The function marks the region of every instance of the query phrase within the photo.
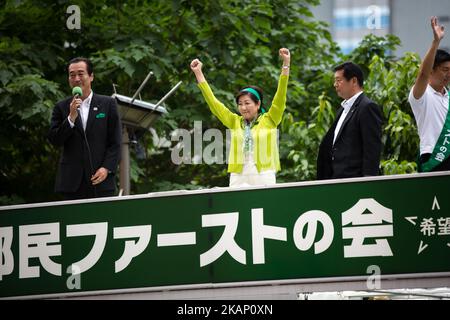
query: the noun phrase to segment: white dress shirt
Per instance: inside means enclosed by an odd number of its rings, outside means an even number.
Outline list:
[[[334,132],[333,145],[334,145],[337,136],[346,117],[351,108],[355,101],[363,92],[364,91],[360,91],[350,98],[342,102],[341,105],[344,109],[339,119]]]
[[[79,108],[79,114],[81,117],[83,128],[85,131],[89,113],[90,105],[92,99],[93,93],[92,89],[91,92],[89,96],[84,100],[82,102]],[[70,116],[68,116],[68,120],[71,127],[72,128],[73,128],[75,124],[70,120]]]
[[[420,154],[432,153],[440,135],[447,116],[449,105],[449,92],[445,88],[445,93],[443,94],[435,90],[428,84],[426,89],[422,97],[418,99],[415,99],[413,93],[413,87],[410,91],[408,99],[412,109],[417,124],[420,141]]]

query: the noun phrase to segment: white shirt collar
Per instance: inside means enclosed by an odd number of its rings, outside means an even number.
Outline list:
[[[91,101],[93,96],[93,92],[92,89],[89,95],[83,102],[85,104],[89,106],[90,106]]]
[[[443,95],[442,93],[437,91],[429,84],[428,85],[429,87],[432,91],[434,93],[442,97],[442,96],[446,97],[450,94],[449,93],[446,87],[444,87],[444,89],[445,93]]]
[[[353,105],[356,100],[363,92],[364,91],[360,91],[354,95],[350,98],[343,101],[342,102],[341,104],[343,108],[347,111],[349,110],[352,105]]]

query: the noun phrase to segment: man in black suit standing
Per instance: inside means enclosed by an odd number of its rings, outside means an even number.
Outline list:
[[[346,178],[378,175],[380,171],[379,166],[382,144],[381,140],[382,132],[382,111],[380,107],[363,93],[363,73],[359,66],[351,62],[346,62],[334,68],[335,74],[334,86],[338,95],[344,99],[336,115],[335,121],[321,142],[317,162],[317,179],[329,179]]]
[[[70,60],[67,67],[69,84],[71,88],[77,86],[82,88],[82,95],[71,97],[57,103],[53,110],[48,138],[52,144],[63,149],[58,168],[55,184],[55,191],[62,194],[66,200],[111,196],[115,195],[115,175],[120,158],[121,138],[121,126],[116,103],[114,99],[110,97],[96,94],[91,90],[91,84],[94,78],[93,66],[90,60],[85,58],[75,58]]]

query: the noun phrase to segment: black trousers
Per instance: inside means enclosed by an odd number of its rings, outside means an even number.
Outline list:
[[[450,169],[450,157],[446,159],[442,162],[442,163],[435,167],[431,172],[445,171],[449,171]],[[431,156],[431,153],[425,153],[420,156],[420,161],[422,164],[428,161]]]
[[[77,191],[72,193],[63,193],[64,200],[75,200],[93,198],[106,197],[110,197],[115,195],[115,190],[111,190],[101,191],[98,190],[98,187],[92,185],[91,181],[87,181],[85,177],[84,179],[82,179],[81,183]]]

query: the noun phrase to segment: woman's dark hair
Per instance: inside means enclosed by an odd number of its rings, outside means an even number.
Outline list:
[[[239,99],[241,96],[248,95],[251,99],[253,101],[256,103],[261,102],[260,108],[258,112],[261,113],[262,111],[262,113],[266,112],[265,107],[263,107],[263,90],[259,87],[251,85],[249,86],[243,87],[236,96],[235,99],[237,105],[239,103]],[[260,99],[259,100],[257,96],[251,92],[245,90],[245,89],[250,88],[256,90],[259,95]]]

